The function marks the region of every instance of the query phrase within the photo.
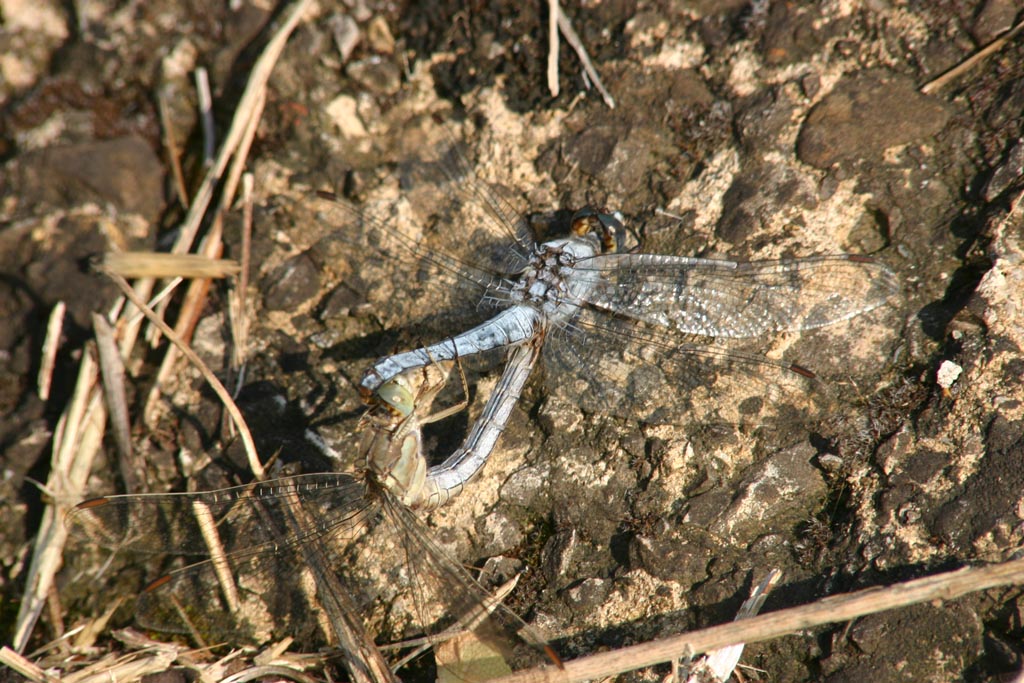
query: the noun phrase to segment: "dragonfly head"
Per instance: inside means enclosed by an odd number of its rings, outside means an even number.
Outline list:
[[[415,406],[415,401],[412,391],[396,378],[381,385],[375,394],[376,401],[398,416],[407,417],[412,413]]]
[[[591,234],[595,235],[601,243],[603,253],[616,253],[624,250],[625,229],[623,223],[624,218],[619,211],[609,212],[605,209],[598,209],[587,205],[572,216],[570,229],[573,235],[581,237]]]

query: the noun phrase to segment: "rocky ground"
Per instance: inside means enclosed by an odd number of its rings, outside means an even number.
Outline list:
[[[416,312],[431,304],[402,289],[401,278],[354,249],[327,263],[309,248],[334,227],[312,223],[301,202],[311,189],[340,186],[357,203],[395,195],[399,165],[411,145],[451,130],[467,138],[480,175],[538,215],[594,204],[620,209],[645,251],[746,260],[844,252],[872,255],[896,270],[904,288],[887,306],[843,325],[773,342],[770,354],[798,360],[830,380],[842,408],[808,428],[694,430],[586,410],[550,390],[551,377],[532,379],[495,456],[471,490],[427,521],[443,547],[470,565],[498,555],[524,574],[508,604],[545,632],[566,658],[731,620],[750,587],[774,567],[785,576],[764,610],[808,603],[824,596],[1012,557],[1024,541],[1024,328],[1023,193],[1024,43],[1018,37],[948,80],[933,82],[1014,25],[1020,8],[1012,2],[664,2],[614,0],[564,7],[616,104],[612,110],[589,85],[574,54],[562,44],[558,97],[546,87],[547,19],[545,3],[322,4],[295,30],[275,71],[248,165],[256,180],[249,364],[240,400],[264,453],[305,454],[299,443],[307,426],[352,455],[360,402],[353,384],[373,358],[425,340]],[[88,258],[112,248],[164,246],[184,213],[166,155],[166,130],[176,133],[188,189],[204,171],[192,72],[207,68],[222,136],[253,63],[282,15],[267,3],[142,3],[0,3],[0,311],[0,434],[4,624],[12,623],[45,498],[34,483],[48,479],[50,442],[92,329],[91,312],[109,310],[117,291],[88,268]],[[884,614],[747,647],[747,677],[783,681],[985,680],[1021,671],[1024,598],[1016,587]],[[228,486],[238,464],[215,402],[184,363],[164,391],[156,425],[133,424],[151,490],[184,490],[182,454],[214,461],[195,487]],[[47,317],[58,300],[69,307],[50,398],[40,400],[35,382]],[[226,300],[215,288],[192,342],[206,359],[223,368]],[[39,645],[98,609],[68,572],[62,626],[44,616],[32,642]],[[154,352],[131,363],[130,404],[141,411],[153,374]],[[112,454],[94,468],[88,493],[110,493],[121,488]],[[467,425],[465,416],[430,433],[434,453],[452,449]],[[225,224],[227,256],[239,256],[241,220],[236,210]],[[124,572],[103,599],[138,589],[144,577]],[[630,675],[657,681],[668,667]],[[962,374],[939,381],[942,364]]]

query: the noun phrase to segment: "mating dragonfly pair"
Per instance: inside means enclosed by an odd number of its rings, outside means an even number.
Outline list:
[[[380,586],[358,570],[367,555],[381,555],[385,584],[400,576],[412,580],[421,612],[439,632],[457,623],[472,623],[499,637],[533,645],[532,652],[544,652],[543,641],[506,609],[487,605],[485,590],[432,543],[412,510],[437,508],[458,493],[487,461],[535,365],[543,358],[547,377],[587,410],[617,412],[625,408],[648,419],[703,423],[759,423],[828,409],[830,394],[807,368],[767,358],[755,344],[781,333],[813,329],[843,321],[880,306],[899,290],[894,272],[868,257],[844,255],[746,263],[626,251],[622,217],[593,209],[576,213],[568,236],[540,242],[509,203],[476,177],[456,144],[415,166],[418,178],[440,178],[447,208],[437,212],[444,229],[414,238],[389,213],[354,207],[325,192],[311,200],[320,219],[334,225],[348,224],[344,243],[357,242],[384,263],[401,264],[413,283],[446,303],[432,307],[445,330],[465,329],[425,347],[380,359],[363,376],[359,390],[372,406],[366,418],[365,469],[355,475],[330,473],[301,475],[202,493],[113,496],[83,502],[68,517],[71,527],[108,548],[204,557],[160,579],[144,592],[139,609],[143,623],[162,630],[194,630],[238,636],[245,603],[270,614],[303,601],[282,588],[281,578],[295,575],[295,552],[311,542],[327,546],[335,570],[348,578],[345,587],[362,605],[379,596]],[[441,464],[430,467],[423,452],[420,427],[432,419],[431,405],[453,361],[505,353],[505,370],[461,447]],[[432,238],[446,235],[449,244],[439,246]]]

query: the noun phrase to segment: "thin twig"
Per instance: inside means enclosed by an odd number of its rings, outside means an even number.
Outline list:
[[[120,345],[122,356],[126,363],[130,357],[142,328],[142,322],[144,318],[139,311],[126,311],[120,314],[118,324],[121,329],[119,336],[121,341]],[[147,277],[138,279],[134,282],[133,288],[138,297],[144,300],[149,298],[156,284],[156,279]],[[158,305],[159,301],[169,296],[180,282],[180,277],[166,286],[155,298],[155,302],[150,305]]]
[[[261,117],[265,100],[265,92],[260,92],[248,113],[250,118],[241,138],[228,173],[220,203],[216,211],[210,232],[207,235],[201,248],[203,252],[202,256],[210,260],[218,260],[223,248],[221,241],[223,226],[223,214],[231,204]],[[209,279],[197,279],[190,284],[176,324],[175,329],[182,339],[188,340],[202,310],[209,289]],[[148,421],[152,419],[154,409],[163,383],[172,373],[176,357],[172,347],[168,349],[159,369],[151,392],[144,409],[144,419]]]
[[[1017,35],[1024,27],[1024,20],[994,40],[977,52],[962,62],[948,70],[920,88],[920,92],[924,94],[931,94],[943,87],[950,82],[973,68],[983,60],[1003,47],[1006,43]]]
[[[157,94],[158,110],[162,128],[164,133],[163,138],[164,145],[172,171],[174,182],[175,193],[182,207],[188,209],[189,203],[187,188],[181,164],[181,152],[174,131],[166,98],[166,88],[159,88]]]
[[[606,105],[611,109],[615,109],[615,101],[605,87],[596,69],[593,65],[586,50],[567,17],[556,4],[558,24],[559,28],[569,44],[575,51],[583,66],[586,73],[600,93]]]
[[[229,297],[231,315],[233,344],[233,365],[238,375],[237,379],[236,394],[240,390],[244,375],[244,367],[247,356],[247,342],[249,326],[247,299],[247,292],[249,280],[249,270],[251,263],[251,244],[252,240],[254,179],[252,173],[245,173],[242,179],[242,194],[243,220],[241,240],[241,269],[237,283]]]
[[[103,264],[106,270],[116,273],[127,279],[144,277],[149,278],[193,278],[220,279],[239,274],[240,264],[232,259],[213,259],[201,254],[173,254],[164,252],[132,251],[130,252],[107,252],[103,258]]]
[[[249,113],[249,119],[239,143],[226,179],[220,205],[219,213],[227,212],[233,202],[240,178],[245,168],[247,158],[261,119],[266,100],[266,91],[262,90],[257,96]]]
[[[48,400],[57,351],[59,349],[66,307],[64,301],[58,301],[54,306],[48,320],[46,336],[42,345],[39,371],[37,377],[37,391],[40,399],[44,401]]]
[[[144,470],[133,456],[133,450],[130,435],[130,422],[125,385],[125,370],[120,352],[116,344],[113,330],[104,316],[94,313],[92,318],[102,379],[102,384],[118,457],[119,468],[127,491],[134,493],[141,493],[147,490]]]
[[[183,224],[179,238],[173,248],[174,253],[185,253],[189,251],[213,195],[215,188],[249,125],[252,109],[264,92],[271,73],[283,50],[289,36],[308,9],[313,0],[298,0],[282,26],[268,43],[254,65],[245,89],[239,101],[233,118],[215,162],[208,171],[196,193]]]
[[[0,663],[8,667],[23,676],[28,680],[37,683],[57,683],[58,679],[48,674],[41,668],[18,653],[5,645],[0,648]]]
[[[59,566],[67,535],[63,522],[63,517],[69,498],[80,498],[94,458],[101,444],[106,415],[101,394],[97,388],[98,368],[91,351],[87,348],[82,358],[74,392],[55,428],[47,488],[53,502],[45,508],[36,536],[31,561],[25,578],[25,588],[16,621],[12,641],[14,648],[19,651],[23,650],[42,609]]]
[[[190,338],[205,305],[211,281],[206,278],[198,278],[190,281],[175,324],[174,330],[179,339],[186,343]],[[161,396],[164,384],[173,373],[176,359],[175,346],[167,348],[155,377],[143,410],[143,421],[148,424],[154,423],[156,407]],[[222,236],[222,222],[216,221],[200,246],[201,255],[209,259],[219,259],[223,251]]]
[[[995,565],[957,570],[880,588],[874,588],[829,597],[807,605],[778,611],[760,616],[565,662],[565,670],[550,668],[532,669],[497,679],[497,683],[536,683],[542,681],[581,681],[609,676],[668,661],[680,656],[690,656],[735,644],[759,642],[831,623],[848,621],[866,615],[936,600],[951,600],[966,594],[996,587],[1024,583],[1024,558]]]
[[[216,186],[232,158],[235,162],[222,195],[221,207],[229,206],[233,200],[234,192],[260,118],[265,100],[267,82],[289,36],[309,6],[311,0],[298,0],[284,24],[268,43],[252,70],[245,91],[240,99],[226,137],[214,164],[210,167],[199,188],[183,224],[177,241],[172,249],[172,253],[187,253],[191,248]],[[161,369],[144,411],[144,419],[150,419],[161,381],[167,377],[173,365],[173,351],[161,363]],[[194,282],[189,289],[193,304],[200,299],[202,285]],[[176,329],[183,331],[192,325],[194,321],[180,317]],[[161,319],[166,307],[159,307]],[[214,227],[218,226],[220,220],[214,220]]]
[[[50,585],[47,597],[48,616],[51,628],[56,635],[59,646],[64,654],[70,654],[70,649],[67,644],[63,639],[66,629],[64,618],[64,609],[61,601],[59,592],[55,584]]]
[[[191,348],[181,340],[167,324],[162,320],[137,296],[125,280],[116,274],[110,273],[108,275],[136,307],[143,311],[146,316],[186,357],[198,370],[223,403],[239,431],[244,444],[250,468],[257,479],[264,479],[264,472],[257,453],[254,441],[241,413],[223,385]]]
[[[549,43],[547,73],[548,86],[552,97],[558,97],[560,90],[558,79],[558,57],[559,49],[558,26],[558,19],[560,11],[558,0],[549,0],[549,20],[548,25]]]
[[[737,644],[709,651],[700,659],[691,666],[687,683],[715,680],[724,682],[729,679],[737,665],[746,644]],[[750,595],[737,612],[734,621],[751,618],[759,613],[768,596],[781,579],[783,573],[778,569],[772,569],[757,586],[753,588]]]
[[[169,297],[184,280],[182,277],[173,277],[161,291],[148,302],[149,307],[156,310],[159,304]],[[137,326],[138,322],[145,319],[143,312],[133,308],[130,317],[127,313],[121,317],[125,318],[119,324],[123,325],[130,329]],[[136,281],[134,289],[139,298],[145,300],[146,296],[139,291],[139,283],[143,282],[150,283],[155,281],[151,278],[144,278],[146,279]],[[129,277],[114,269],[112,271],[123,277]],[[122,342],[122,348],[126,347]]]
[[[212,164],[216,148],[216,139],[214,122],[212,110],[212,99],[207,70],[203,67],[198,67],[195,72],[195,77],[201,125],[203,136],[203,161],[205,166]]]
[[[290,679],[302,683],[317,683],[318,679],[292,667],[277,665],[260,665],[246,668],[223,679],[220,683],[246,683],[254,680],[267,678],[273,680],[282,679]]]
[[[210,557],[214,572],[221,589],[228,610],[232,613],[237,613],[241,604],[238,591],[218,528],[218,523],[215,519],[209,505],[202,501],[197,500],[192,503],[192,512]]]

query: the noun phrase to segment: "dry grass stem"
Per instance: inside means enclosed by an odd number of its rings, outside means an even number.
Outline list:
[[[310,676],[294,668],[278,665],[261,665],[247,668],[223,679],[220,683],[243,683],[264,678],[293,680],[302,683],[319,683],[319,679]]]
[[[118,454],[119,467],[126,489],[131,492],[142,492],[147,491],[144,464],[135,461],[130,434],[130,421],[125,384],[125,370],[120,352],[114,337],[114,331],[104,316],[94,313],[92,317],[94,336],[96,341],[104,394],[115,444]]]
[[[93,353],[87,348],[82,358],[74,392],[57,425],[54,434],[49,477],[46,489],[52,502],[44,509],[25,582],[25,589],[13,630],[12,643],[15,650],[23,651],[53,584],[53,579],[61,564],[63,549],[68,535],[62,519],[70,501],[80,499],[94,458],[100,447],[106,421],[106,411],[97,385],[99,372]]]
[[[39,371],[37,377],[37,391],[40,398],[44,402],[48,400],[57,351],[59,349],[66,307],[64,301],[58,301],[52,309],[48,320],[46,336],[42,346]]]
[[[955,599],[966,594],[996,587],[1024,583],[1024,558],[995,565],[957,570],[880,588],[875,588],[828,597],[813,603],[655,641],[565,662],[565,671],[552,668],[533,669],[497,679],[501,683],[537,683],[543,681],[580,681],[609,676],[669,661],[681,656],[690,656],[740,643],[759,642],[827,624],[848,621],[859,617],[930,601]]]
[[[233,159],[233,165],[222,194],[221,208],[230,206],[265,104],[267,82],[288,38],[310,5],[310,0],[299,0],[293,7],[284,23],[268,43],[254,65],[245,89],[239,101],[226,137],[214,163],[210,166],[190,207],[171,253],[182,254],[190,251],[217,184]],[[208,287],[208,282],[195,281],[190,287],[175,328],[183,338],[187,338]],[[151,421],[161,386],[173,369],[176,354],[169,348],[142,413],[147,423]],[[216,240],[207,239],[209,247],[214,240],[219,242],[220,216],[219,210],[213,224],[213,232],[218,233]],[[166,308],[161,307],[158,314],[161,319]]]
[[[181,235],[171,251],[175,253],[185,253],[189,251],[211,200],[216,186],[235,152],[252,118],[252,112],[264,94],[271,73],[290,35],[311,5],[311,0],[298,0],[287,14],[287,18],[281,27],[268,43],[254,65],[245,89],[239,101],[226,136],[214,163],[207,172],[196,193],[182,226]]]
[[[558,79],[558,58],[559,50],[558,27],[558,18],[560,11],[558,0],[549,0],[548,4],[549,8],[549,17],[548,28],[549,42],[547,72],[548,87],[552,97],[557,97],[560,91]]]
[[[204,166],[209,166],[212,162],[216,148],[215,128],[212,110],[212,98],[209,83],[208,74],[205,68],[200,66],[195,71],[195,85],[198,97],[198,105],[203,136],[203,154]]]
[[[127,279],[138,278],[176,278],[191,279],[195,278],[220,279],[237,275],[240,269],[239,262],[229,259],[213,259],[201,254],[173,254],[160,252],[133,251],[129,252],[107,252],[103,258],[103,265],[107,271],[116,273]]]
[[[237,372],[235,392],[236,397],[244,381],[244,367],[247,357],[249,321],[246,295],[249,281],[249,271],[251,263],[251,248],[252,236],[254,179],[252,173],[245,173],[242,178],[242,203],[243,219],[241,241],[241,264],[239,276],[234,287],[230,288],[228,294],[228,304],[232,344],[231,362],[233,370]]]
[[[8,667],[19,674],[23,676],[28,680],[38,683],[55,683],[58,679],[46,673],[43,669],[32,662],[9,647],[7,645],[0,647],[0,663]]]
[[[1024,20],[1013,27],[968,58],[921,87],[920,91],[924,94],[932,94],[976,66],[983,60],[1000,49],[1009,41],[1015,37],[1024,27]]]
[[[176,196],[182,207],[187,209],[189,205],[188,193],[183,171],[181,165],[181,153],[170,117],[165,91],[162,87],[157,94],[158,111],[163,132],[163,142],[172,171]]]
[[[611,109],[615,109],[615,101],[605,87],[596,69],[593,65],[586,50],[568,18],[561,10],[556,3],[558,26],[566,40],[576,53],[582,64],[586,74],[602,96],[604,102]]]
[[[691,666],[687,683],[701,683],[705,681],[716,680],[724,682],[729,679],[737,665],[746,644],[741,643],[710,651]],[[758,585],[753,588],[749,597],[740,607],[734,621],[751,618],[759,613],[770,593],[781,580],[783,572],[773,568]]]
[[[186,343],[190,338],[205,305],[211,281],[205,278],[191,280],[187,289],[174,328],[175,332],[179,339]],[[156,407],[162,395],[163,387],[168,378],[174,373],[177,357],[174,346],[170,346],[166,351],[152,385],[143,410],[143,419],[146,424],[153,424],[156,419]],[[218,220],[214,222],[209,233],[205,236],[200,247],[201,256],[213,260],[219,259],[223,251],[222,236],[222,222]]]
[[[266,91],[264,90],[258,93],[249,114],[249,118],[245,127],[228,173],[225,183],[218,214],[229,209],[234,200],[240,179],[245,169],[245,165],[262,116],[266,100]]]
[[[139,680],[148,675],[166,672],[187,648],[171,643],[160,643],[150,640],[145,649],[118,656],[113,654],[106,655],[83,669],[63,675],[59,680],[63,683],[109,683],[113,681],[126,681]]]
[[[250,468],[257,479],[264,478],[263,466],[260,462],[253,439],[241,413],[223,385],[188,345],[184,343],[164,321],[136,295],[127,282],[117,274],[109,274],[109,276],[136,307],[143,311],[146,316],[186,357],[194,365],[221,400],[238,429],[244,444]]]

